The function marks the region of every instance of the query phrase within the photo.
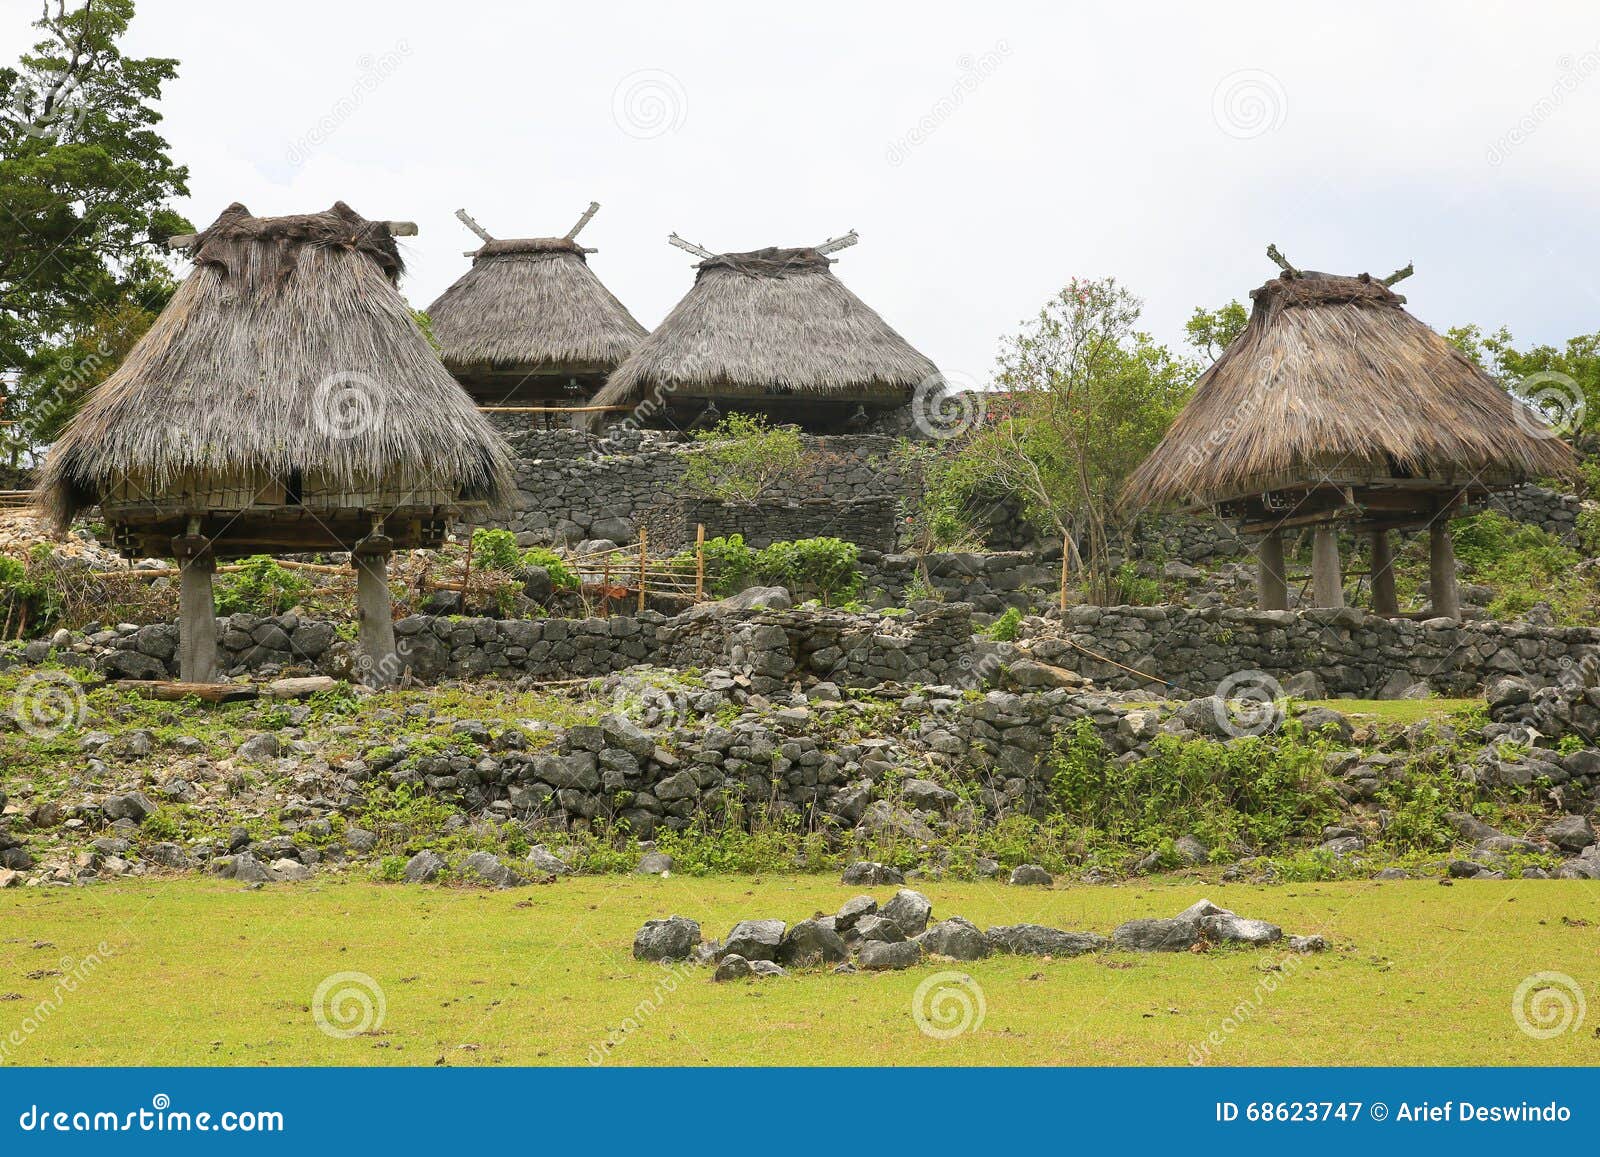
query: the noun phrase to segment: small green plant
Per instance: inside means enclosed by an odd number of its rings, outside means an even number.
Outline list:
[[[1160,582],[1154,578],[1142,577],[1133,563],[1125,563],[1116,571],[1116,599],[1122,605],[1138,606],[1153,605],[1161,600]]]
[[[733,535],[708,539],[702,545],[707,588],[714,596],[725,597],[744,589],[755,575],[755,552],[746,545],[742,535]],[[690,573],[694,565],[694,554],[686,550],[673,558],[674,565]]]
[[[480,528],[474,531],[472,537],[472,558],[476,566],[497,570],[507,574],[517,574],[520,561],[514,534],[507,530]]]
[[[406,858],[398,855],[385,855],[373,865],[372,874],[375,881],[387,883],[402,883],[405,877]]]
[[[279,615],[296,606],[311,588],[310,583],[268,556],[256,555],[242,560],[239,571],[220,576],[216,584],[216,609],[219,614],[245,613],[259,615]]]
[[[559,591],[571,591],[580,589],[581,581],[578,575],[573,572],[562,557],[549,548],[535,547],[523,551],[520,560],[520,572],[525,573],[528,569],[536,567],[544,570],[550,579],[555,589]]]
[[[1023,614],[1018,607],[1010,607],[984,632],[989,639],[1005,642],[1012,642],[1017,639]]]

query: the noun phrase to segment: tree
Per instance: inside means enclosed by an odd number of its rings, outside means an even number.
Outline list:
[[[734,412],[726,416],[713,428],[696,434],[700,451],[685,458],[685,483],[693,492],[718,501],[747,505],[755,504],[781,481],[797,482],[810,472],[800,433],[792,426],[771,426],[763,415]]]
[[[1234,300],[1210,312],[1198,306],[1189,320],[1185,323],[1186,339],[1191,346],[1211,361],[1215,361],[1236,338],[1248,322],[1248,311],[1240,302]]]
[[[168,203],[186,192],[187,170],[172,163],[166,142],[153,128],[162,119],[154,107],[164,84],[176,75],[176,61],[164,58],[130,59],[117,46],[134,14],[134,0],[88,0],[69,10],[67,0],[44,0],[38,44],[13,67],[0,68],[0,226],[0,371],[19,382],[8,417],[22,420],[24,437],[51,424],[36,422],[33,408],[43,406],[60,417],[109,367],[130,327],[157,313],[173,289],[172,274],[158,243],[190,226]],[[51,393],[51,378],[76,396]],[[73,360],[76,372],[61,372],[62,359]],[[110,351],[83,365],[103,345]]]
[[[986,473],[1019,499],[1036,524],[1061,536],[1067,552],[1076,559],[1089,598],[1109,602],[1118,590],[1111,549],[1112,532],[1126,529],[1116,508],[1126,479],[1156,445],[1186,399],[1197,367],[1135,329],[1143,310],[1141,301],[1111,278],[1071,282],[1018,334],[1004,340],[999,358],[998,383],[1013,392],[1014,410],[975,437],[966,453],[978,457]]]

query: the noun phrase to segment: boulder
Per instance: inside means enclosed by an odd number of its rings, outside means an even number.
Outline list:
[[[1564,852],[1577,853],[1596,843],[1596,834],[1588,817],[1580,815],[1569,815],[1557,820],[1547,826],[1544,834],[1549,841]]]
[[[723,982],[746,979],[752,976],[751,963],[743,957],[738,955],[727,955],[719,962],[713,975],[713,982]],[[636,942],[635,952],[637,956],[638,948]]]
[[[919,935],[926,929],[932,910],[932,903],[920,893],[907,889],[901,889],[891,900],[880,909],[880,915],[896,924],[907,937]]]
[[[701,939],[700,925],[694,920],[675,915],[665,919],[648,920],[636,934],[633,946],[634,959],[654,962],[684,960],[692,956]]]
[[[958,915],[933,924],[915,940],[925,952],[962,961],[970,961],[985,958],[989,953],[989,943],[981,930]]]
[[[845,902],[834,917],[836,931],[842,935],[852,931],[860,919],[877,912],[878,906],[876,899],[869,895],[860,895]]]
[[[1053,884],[1053,876],[1038,865],[1024,864],[1017,867],[1010,873],[1009,884],[1015,886],[1041,886],[1048,887]]]
[[[470,854],[463,864],[462,876],[468,880],[475,879],[496,887],[514,887],[527,885],[528,881],[509,867],[505,865],[493,854],[481,851]]]
[[[446,866],[444,859],[430,850],[424,850],[417,853],[405,864],[404,879],[411,883],[429,883],[435,881]]]
[[[917,943],[910,941],[889,942],[883,941],[869,941],[862,945],[857,960],[858,967],[867,971],[901,970],[911,967],[921,961],[922,949]]]
[[[311,878],[312,869],[299,861],[287,858],[282,858],[272,862],[269,868],[270,878],[279,882],[300,882]]]
[[[1157,951],[1183,951],[1198,943],[1200,936],[1200,919],[1184,916],[1173,918],[1156,918],[1131,920],[1117,927],[1112,934],[1112,944],[1121,950],[1142,952]]]
[[[898,942],[908,938],[897,923],[881,915],[873,914],[859,917],[852,930],[854,938],[864,941]]]
[[[724,954],[740,955],[749,960],[775,960],[785,931],[785,922],[777,919],[744,920],[734,926],[724,943]]]
[[[1008,925],[988,928],[985,936],[989,949],[994,952],[1024,955],[1069,957],[1102,950],[1109,944],[1105,937],[1095,933],[1066,931],[1033,924]]]
[[[1275,942],[1283,937],[1282,929],[1266,921],[1244,918],[1230,912],[1204,917],[1200,922],[1200,930],[1204,938],[1215,943],[1236,943],[1257,946]]]
[[[1325,938],[1320,935],[1291,936],[1286,943],[1290,951],[1301,954],[1308,954],[1326,951],[1329,946]]]
[[[251,761],[262,762],[278,758],[280,751],[280,744],[276,735],[271,733],[260,733],[246,740],[237,750],[238,757]]]
[[[1184,835],[1174,841],[1174,850],[1179,858],[1185,865],[1192,866],[1202,865],[1209,860],[1210,850],[1203,842],[1193,835]]]
[[[842,875],[840,883],[857,886],[877,886],[904,883],[904,875],[900,870],[891,866],[871,861],[857,861],[847,866]]]
[[[848,951],[844,941],[833,928],[816,919],[807,919],[794,924],[783,936],[777,951],[776,960],[787,967],[800,967],[840,963],[848,958]]]
[[[109,820],[129,819],[136,823],[140,823],[156,811],[156,805],[143,793],[135,791],[124,795],[107,796],[102,805],[102,810]]]
[[[954,806],[959,799],[956,793],[930,780],[911,778],[903,782],[902,789],[902,797],[911,807],[925,811],[945,811]]]
[[[670,873],[674,866],[674,858],[665,853],[652,851],[643,855],[635,868],[635,873],[643,875],[665,875]]]

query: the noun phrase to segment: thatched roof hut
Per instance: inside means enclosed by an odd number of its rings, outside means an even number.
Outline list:
[[[391,683],[400,673],[386,578],[387,558],[394,548],[439,545],[451,520],[501,505],[510,488],[510,459],[502,441],[445,369],[394,286],[404,267],[394,237],[396,223],[368,221],[341,202],[322,213],[259,219],[235,202],[204,233],[172,243],[190,249],[195,268],[120,367],[95,390],[49,453],[39,488],[42,505],[62,529],[83,508],[98,505],[118,547],[128,556],[171,555],[180,559],[180,665],[184,681],[209,682],[218,672],[211,576],[218,558],[281,551],[350,549],[356,572],[364,680]]]
[[[597,208],[596,204],[566,236],[520,239],[494,239],[479,229],[484,244],[470,253],[473,266],[426,310],[446,366],[477,401],[488,406],[563,399],[584,401],[600,387],[606,376],[640,344],[647,331],[602,283],[586,262],[593,250],[577,243],[576,234]],[[478,228],[463,211],[463,220]]]
[[[1391,287],[1409,268],[1389,278],[1337,276],[1294,269],[1272,248],[1284,272],[1251,294],[1254,304],[1247,327],[1197,382],[1194,396],[1162,441],[1129,481],[1125,501],[1132,508],[1213,509],[1240,522],[1242,530],[1275,537],[1285,528],[1352,523],[1382,537],[1390,530],[1430,526],[1438,539],[1449,518],[1494,490],[1571,469],[1572,453],[1537,417],[1441,336],[1409,313]],[[1325,575],[1321,602],[1337,599]],[[1436,589],[1436,607],[1448,593]],[[1378,551],[1387,559],[1387,537]]]
[[[813,248],[771,248],[743,253],[714,254],[673,237],[674,242],[701,257],[692,289],[610,378],[593,402],[597,405],[649,405],[680,425],[710,406],[762,411],[816,430],[836,429],[856,415],[905,406],[918,385],[936,377],[937,367],[833,275],[828,254],[855,242],[854,233]]]
[[[231,205],[191,246],[194,268],[145,337],[89,399],[51,451],[38,488],[43,508],[63,527],[84,508],[98,504],[125,554],[166,555],[194,517],[218,556],[277,550],[348,549],[380,520],[395,547],[435,544],[450,517],[501,503],[509,488],[509,460],[502,441],[441,364],[394,285],[404,267],[388,223],[366,220],[340,202],[324,213],[256,218],[241,204]]]

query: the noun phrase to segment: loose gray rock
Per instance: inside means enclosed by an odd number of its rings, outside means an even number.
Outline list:
[[[1210,854],[1210,850],[1203,842],[1193,835],[1184,835],[1174,841],[1174,849],[1180,860],[1185,864],[1191,866],[1201,865],[1208,861]]]
[[[985,938],[991,951],[1010,954],[1061,957],[1070,957],[1103,950],[1108,944],[1106,937],[1095,933],[1066,931],[1033,924],[1008,925],[988,928]]]
[[[750,972],[753,977],[762,978],[784,977],[788,974],[785,969],[774,962],[760,959],[749,961]]]
[[[1287,940],[1288,950],[1302,954],[1308,954],[1326,951],[1329,946],[1325,938],[1320,935],[1292,936]]]
[[[1200,940],[1200,919],[1181,917],[1173,918],[1135,919],[1124,923],[1114,930],[1111,938],[1114,946],[1122,950],[1143,952],[1156,951],[1184,951]]]
[[[856,861],[845,868],[840,883],[857,886],[877,886],[904,883],[904,875],[899,869],[876,862],[866,861]]]
[[[785,930],[785,922],[777,919],[744,920],[734,926],[724,943],[724,953],[742,956],[751,961],[760,960],[775,961]]]
[[[876,899],[869,895],[860,895],[845,902],[834,917],[836,931],[843,935],[852,931],[862,917],[876,913],[878,906]]]
[[[248,883],[258,883],[267,882],[272,878],[266,866],[246,851],[232,856],[220,858],[213,862],[216,872],[225,878]]]
[[[128,819],[138,824],[157,810],[155,804],[144,794],[136,791],[123,795],[108,796],[102,803],[102,810],[109,820]]]
[[[814,918],[797,922],[784,935],[779,945],[776,956],[778,962],[789,967],[800,967],[840,963],[848,958],[848,950],[844,941],[834,929]]]
[[[907,937],[919,935],[926,929],[932,910],[932,903],[920,893],[907,889],[901,889],[881,910],[880,915],[895,923]]]
[[[985,958],[989,953],[989,942],[981,930],[958,915],[933,924],[916,939],[925,952],[950,958],[960,961],[970,961]]]
[[[254,736],[244,742],[237,750],[237,755],[243,759],[260,762],[276,759],[280,754],[280,744],[276,735],[271,733],[262,733]]]
[[[674,866],[674,860],[669,854],[658,852],[649,852],[642,856],[634,871],[638,874],[645,875],[663,875],[671,872]]]
[[[371,851],[376,845],[378,838],[376,833],[360,828],[353,827],[344,829],[343,842],[346,848],[358,854],[364,854]]]
[[[749,978],[752,974],[750,962],[740,955],[727,955],[719,962],[713,975],[713,982],[725,982]],[[638,950],[636,942],[635,952],[637,956]]]
[[[435,881],[446,866],[444,859],[430,850],[424,850],[415,854],[407,863],[404,870],[404,877],[407,882],[416,883],[429,883]]]
[[[1577,853],[1596,843],[1596,834],[1588,817],[1580,815],[1569,815],[1557,820],[1546,827],[1545,835],[1555,846],[1568,853]]]
[[[1201,934],[1208,940],[1217,943],[1238,943],[1258,946],[1279,941],[1283,935],[1281,928],[1266,921],[1244,918],[1230,912],[1206,917],[1200,921]]]
[[[1009,884],[1015,886],[1043,886],[1047,887],[1053,885],[1053,876],[1039,865],[1025,864],[1017,867],[1010,873]]]
[[[532,846],[526,858],[533,869],[545,875],[558,876],[570,874],[572,870],[568,864],[550,852],[543,844]]]
[[[654,962],[684,960],[692,956],[701,939],[700,925],[694,920],[675,915],[665,919],[648,920],[634,937],[633,952],[635,959]]]
[[[909,941],[892,942],[870,941],[863,944],[858,955],[857,962],[860,968],[867,971],[901,970],[911,967],[921,961],[922,949],[917,943]]]
[[[297,860],[282,858],[272,862],[269,869],[270,878],[279,882],[300,882],[311,878],[313,870]]]
[[[463,876],[470,880],[475,878],[496,887],[515,887],[527,885],[528,881],[509,867],[505,865],[494,855],[488,852],[478,851],[468,856],[463,865]]]
[[[897,923],[879,914],[871,914],[859,917],[852,930],[855,938],[865,941],[900,942],[906,939],[905,934]]]

